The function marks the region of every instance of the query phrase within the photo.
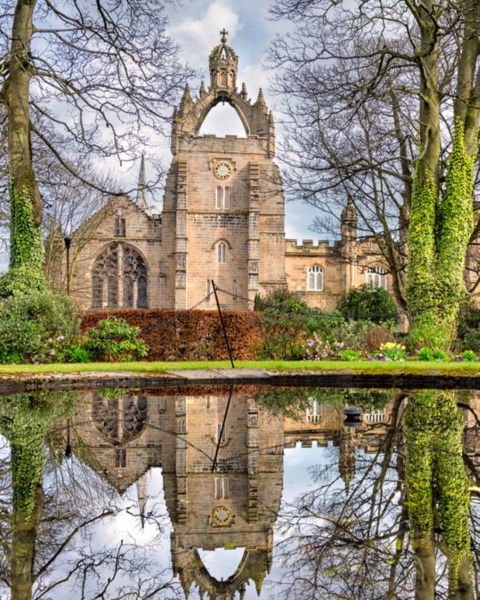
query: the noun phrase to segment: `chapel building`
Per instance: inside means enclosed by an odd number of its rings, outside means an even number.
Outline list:
[[[219,298],[223,308],[237,310],[253,309],[255,297],[279,288],[287,288],[312,307],[333,311],[342,292],[368,282],[392,292],[392,280],[375,238],[358,236],[356,210],[350,202],[341,214],[341,239],[334,242],[306,240],[285,240],[285,202],[279,169],[275,162],[275,129],[273,115],[260,88],[255,102],[249,99],[245,82],[239,89],[237,84],[238,56],[228,44],[224,29],[220,44],[213,49],[209,58],[210,81],[208,89],[202,81],[197,97],[193,97],[187,84],[179,105],[173,113],[171,141],[172,162],[167,177],[162,214],[152,214],[146,197],[145,164],[141,163],[137,198],[115,197],[73,233],[67,270],[65,253],[61,258],[62,263],[50,277],[55,288],[67,289],[81,310],[126,308],[177,309],[213,309],[212,279],[220,290]],[[217,104],[226,102],[235,109],[245,130],[245,137],[201,135],[200,130],[207,115]]]

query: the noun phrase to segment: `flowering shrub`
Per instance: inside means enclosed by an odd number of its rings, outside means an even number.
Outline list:
[[[380,351],[387,361],[400,361],[406,359],[406,353],[404,345],[392,342],[388,342],[380,346]]]
[[[64,348],[72,343],[78,333],[79,320],[75,313],[75,307],[68,298],[48,291],[34,292],[27,294],[16,294],[0,301],[0,363],[41,362],[53,362],[58,360],[58,355]]]
[[[303,347],[303,358],[307,360],[319,360],[329,358],[337,358],[340,354],[345,345],[344,342],[334,341],[332,342],[326,339],[318,333],[315,333],[311,338],[307,339]]]

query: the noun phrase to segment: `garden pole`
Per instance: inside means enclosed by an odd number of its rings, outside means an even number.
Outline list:
[[[219,302],[217,293],[217,289],[214,281],[211,280],[217,306],[222,327],[227,347],[229,355],[232,368],[235,368],[232,351],[231,348],[224,321],[223,316]]]
[[[217,444],[214,458],[212,466],[212,473],[215,471],[217,460],[220,444],[223,437],[226,421],[233,392],[234,386],[232,385],[229,392],[229,396],[222,423],[222,426],[220,431],[218,434]]]

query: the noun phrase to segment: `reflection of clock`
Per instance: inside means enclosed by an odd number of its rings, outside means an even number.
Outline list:
[[[212,525],[221,527],[224,526],[228,526],[231,524],[233,517],[231,511],[226,507],[221,505],[214,508],[211,515]]]
[[[231,174],[232,170],[231,165],[226,162],[221,161],[223,162],[219,162],[215,165],[214,172],[215,176],[219,179],[224,180],[228,178]]]

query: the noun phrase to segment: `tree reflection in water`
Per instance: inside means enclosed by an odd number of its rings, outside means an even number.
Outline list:
[[[471,599],[478,596],[479,555],[478,548],[479,512],[475,504],[470,505],[469,479],[464,462],[462,439],[465,418],[457,407],[458,392],[422,391],[407,395],[397,394],[383,445],[375,455],[357,454],[355,479],[346,487],[340,480],[340,470],[333,473],[331,464],[313,469],[316,487],[298,498],[279,515],[277,530],[282,537],[277,550],[288,574],[283,576],[282,591],[286,598],[355,600],[372,599],[392,600],[410,598],[429,600],[434,598]]]
[[[436,391],[373,393],[362,390],[293,390],[257,392],[250,390],[234,394],[224,431],[219,431],[229,393],[198,397],[163,397],[122,390],[83,394],[73,393],[11,396],[0,398],[0,597],[16,600],[61,600],[75,596],[75,600],[125,600],[185,598],[204,593],[211,600],[256,597],[255,586],[263,599],[272,596],[300,599],[374,600],[435,599],[470,600],[478,596],[480,513],[469,495],[479,482],[475,455],[480,443],[476,417],[466,393]],[[293,447],[298,439],[318,439],[317,464],[311,471],[311,483],[294,500],[281,502],[284,447]],[[219,581],[206,570],[198,550],[210,551],[218,548],[245,547],[244,557],[232,577]],[[151,467],[162,465],[166,504],[150,497],[146,511],[145,474]],[[343,406],[361,404],[373,414],[357,431],[343,424]],[[131,532],[119,539],[116,527],[127,522]],[[173,571],[165,566],[170,543]],[[72,459],[65,460],[65,446],[72,444]],[[136,482],[137,498],[130,492]],[[464,434],[467,414],[470,426]],[[468,442],[464,453],[462,437]]]

